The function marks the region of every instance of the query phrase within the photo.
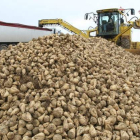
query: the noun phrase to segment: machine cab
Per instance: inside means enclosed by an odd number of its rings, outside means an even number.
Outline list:
[[[119,23],[120,25],[119,20],[119,14],[120,16],[118,9],[107,9],[103,10],[99,10],[97,11],[98,15],[98,36],[109,36],[107,37],[114,35],[114,36],[119,34]]]

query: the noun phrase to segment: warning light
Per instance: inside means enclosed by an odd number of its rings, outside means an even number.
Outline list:
[[[125,11],[124,10],[121,6],[119,10],[121,11]]]

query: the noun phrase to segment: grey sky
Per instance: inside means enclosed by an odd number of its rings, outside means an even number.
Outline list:
[[[87,30],[89,26],[91,26],[95,27],[97,25],[92,21],[85,21],[84,18],[84,14],[88,12],[97,12],[95,11],[101,9],[114,8],[120,8],[120,6],[124,8],[134,8],[136,13],[136,16],[140,17],[140,15],[138,12],[140,9],[140,0],[116,0],[118,1],[112,0],[95,0],[97,1],[91,0],[68,0],[70,1],[62,0],[58,0],[60,1],[54,0],[0,0],[0,21],[11,22],[24,24],[31,25],[38,25],[38,20],[43,19],[50,19],[61,18],[78,28],[82,30]],[[133,41],[140,41],[140,30],[133,30],[132,37]]]

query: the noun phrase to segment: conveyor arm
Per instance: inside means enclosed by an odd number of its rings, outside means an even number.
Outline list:
[[[86,38],[89,38],[89,31],[85,31],[85,32],[81,30],[78,29],[67,22],[62,20],[63,19],[42,19],[44,20],[39,20],[39,27],[43,27],[44,25],[55,24],[59,25],[65,29],[66,29],[74,33],[82,36]],[[93,30],[91,31],[93,32],[97,30],[97,29]]]

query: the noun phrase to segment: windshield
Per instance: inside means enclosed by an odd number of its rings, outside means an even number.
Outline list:
[[[99,35],[115,35],[119,34],[119,13],[117,12],[111,12],[109,13],[100,13],[99,16],[99,25],[98,32],[99,30]]]

